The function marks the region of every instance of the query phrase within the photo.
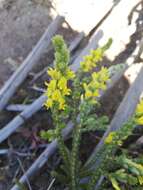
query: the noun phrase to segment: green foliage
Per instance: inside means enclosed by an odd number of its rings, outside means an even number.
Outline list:
[[[109,122],[109,120],[107,116],[103,116],[99,117],[95,114],[91,114],[87,119],[84,119],[82,131],[82,133],[87,132],[98,130],[105,131],[107,129],[107,125]],[[98,129],[97,127],[98,125]]]
[[[16,179],[15,178],[15,182],[19,189],[22,190],[28,190],[26,186],[18,180]]]
[[[109,69],[110,76],[112,76],[116,73],[120,72],[124,69],[126,68],[126,64],[119,64],[115,65],[112,65]]]
[[[93,167],[91,166],[98,163],[98,164],[95,171],[93,176],[91,178],[88,189],[94,189],[94,187],[101,175],[104,175],[106,178],[103,183],[105,183],[106,181],[106,189],[108,189],[109,183],[107,183],[107,179],[111,182],[112,185],[115,190],[120,190],[124,189],[124,186],[129,187],[127,188],[135,189],[135,187],[143,185],[143,170],[142,159],[133,159],[129,153],[127,149],[126,151],[122,146],[124,142],[132,133],[136,125],[136,119],[134,115],[128,122],[123,125],[121,129],[117,130],[116,132],[112,132],[106,137],[104,146],[100,150],[96,155],[95,159],[91,161],[91,163],[87,166],[89,167]],[[118,152],[117,156],[116,152]]]
[[[53,43],[55,50],[55,67],[59,70],[63,72],[65,71],[65,70],[68,65],[70,56],[69,55],[69,51],[62,37],[57,35],[58,36],[54,37],[52,41],[53,41]]]

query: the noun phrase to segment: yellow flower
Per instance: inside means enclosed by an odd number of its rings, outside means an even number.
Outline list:
[[[104,142],[106,143],[104,144],[110,144],[113,140],[113,139],[116,134],[115,130],[114,132],[113,130],[112,133],[111,131],[107,137],[106,137]]]
[[[59,81],[58,82],[58,86],[60,90],[64,89],[67,85],[67,79],[65,77],[61,77]]]
[[[89,88],[89,87],[90,86],[85,83],[83,83],[83,85],[85,92],[85,98],[87,99],[91,97],[93,97],[93,93],[92,92]]]
[[[109,80],[109,72],[107,68],[104,67],[103,66],[99,72],[96,72],[92,73],[92,78],[93,80],[97,80],[101,82],[102,83],[108,80]]]
[[[89,61],[93,62],[94,61],[93,52],[91,52],[95,50],[91,50],[90,53],[90,55],[86,55],[84,58],[85,61]]]
[[[143,98],[137,106],[136,111],[137,114],[143,114]]]
[[[85,93],[85,98],[88,98],[93,97],[93,93],[89,90],[86,90]]]
[[[99,75],[98,72],[93,72],[92,75],[92,80],[95,81],[99,79]]]
[[[48,98],[49,97],[53,94],[53,90],[54,92],[56,88],[56,82],[57,84],[56,80],[51,80],[48,84],[47,82],[45,83],[48,88],[47,89],[45,94]]]
[[[83,83],[83,86],[85,91],[88,90],[88,85],[85,83]]]
[[[60,110],[65,109],[66,103],[66,95],[70,95],[71,91],[68,87],[68,80],[73,79],[75,76],[74,72],[68,67],[69,57],[69,52],[66,45],[65,44],[63,38],[59,36],[56,36],[53,40],[54,47],[56,51],[55,54],[55,68],[49,68],[47,72],[50,77],[51,77],[51,81],[49,83],[45,83],[47,87],[46,93],[45,94],[48,98],[49,99],[45,102],[45,106],[48,108],[50,108],[56,106],[55,108]],[[58,104],[58,108],[57,106]]]
[[[142,117],[136,118],[136,123],[139,125],[143,125],[143,115]]]
[[[84,61],[80,63],[80,65],[83,71],[85,72],[89,72],[90,71],[95,67],[96,67],[96,64],[88,60],[89,61]]]
[[[91,50],[91,54],[93,55],[93,58],[95,62],[100,61],[102,60],[103,54],[103,50],[100,48],[99,48],[95,50]]]
[[[72,79],[75,77],[75,73],[71,70],[68,68],[67,68],[65,76],[67,80]]]
[[[58,71],[55,69],[49,69],[48,73],[52,78],[52,80],[48,83],[46,82],[45,84],[47,87],[46,93],[45,94],[48,98],[44,105],[45,105],[47,109],[52,107],[55,104],[53,103],[58,103],[59,107],[58,109],[60,110],[64,110],[66,105],[65,102],[65,97],[66,95],[70,95],[71,91],[67,86],[68,79],[70,79],[74,77],[74,72],[69,69],[68,68],[65,76],[64,76]]]
[[[109,78],[109,72],[107,68],[103,67],[102,67],[100,71],[101,75],[100,76],[100,80],[103,81],[107,81]]]
[[[49,68],[49,70],[47,72],[51,78],[56,80],[60,79],[61,75],[61,73],[55,69]]]
[[[59,108],[60,110],[64,110],[66,105],[65,102],[64,98],[60,98],[59,101]]]
[[[96,89],[101,89],[101,87],[102,83],[97,80],[93,80],[91,83],[91,86]]]
[[[101,71],[97,72],[93,72],[92,74],[92,78],[90,82],[87,84],[85,83],[83,84],[85,92],[85,98],[87,98],[87,99],[92,97],[95,98],[99,97],[100,93],[99,95],[100,90],[105,90],[106,88],[106,81],[109,79],[108,70],[104,68],[102,68]]]
[[[69,88],[65,87],[62,91],[62,95],[66,96],[64,95],[70,95],[71,91]]]
[[[52,95],[52,100],[56,101],[60,101],[58,100],[62,97],[61,94],[60,89],[59,91],[58,89],[54,91]]]
[[[68,88],[67,87],[67,79],[64,77],[63,77],[59,80],[58,85],[58,86],[61,91],[62,95],[70,95],[71,90]]]
[[[99,97],[99,95],[100,95],[98,90],[95,90],[93,93],[94,98],[95,97]]]
[[[48,90],[49,88],[52,92],[53,91],[56,89],[56,85],[57,81],[56,80],[52,80],[48,83],[45,84],[48,86]]]
[[[44,104],[47,109],[51,108],[53,106],[53,102],[52,99],[49,98],[45,103],[46,104]]]
[[[143,125],[143,99],[142,99],[137,106],[135,113],[136,113],[135,118],[135,120],[136,124],[141,125]]]
[[[101,61],[103,56],[103,52],[102,48],[99,48],[95,50],[91,50],[89,55],[86,55],[83,59],[83,60],[80,64],[81,67],[84,72],[88,72],[91,71],[95,66],[96,68],[96,63],[99,61]]]
[[[138,180],[140,185],[143,185],[143,176],[138,176]]]

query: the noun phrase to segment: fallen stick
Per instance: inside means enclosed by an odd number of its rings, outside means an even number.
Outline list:
[[[12,105],[8,105],[6,108],[7,111],[20,112],[24,111],[24,110],[30,106],[30,105],[16,104],[10,104]]]
[[[0,110],[4,110],[3,109],[6,105],[15,92],[16,90],[21,84],[24,81],[28,74],[31,70],[38,62],[43,53],[45,53],[46,48],[47,49],[51,42],[51,39],[56,32],[58,28],[64,21],[64,17],[58,16],[57,16],[53,22],[50,25],[34,48],[25,60],[21,65],[5,84],[1,90],[0,91]]]
[[[0,151],[0,155],[5,155],[9,154],[10,151],[7,149],[1,149]]]
[[[77,36],[71,43],[71,46],[70,44],[69,50],[71,53],[76,50],[76,49],[85,36],[84,32],[80,32]]]
[[[45,89],[43,88],[42,88],[35,86],[31,86],[33,87],[28,87],[31,89],[37,92],[41,93],[45,93]]]
[[[0,131],[0,143],[2,142],[9,136],[13,133],[20,127],[22,126],[22,124],[34,114],[40,110],[44,102],[46,101],[47,97],[44,95],[42,95],[36,100],[22,112],[17,116],[2,129]]]
[[[25,172],[25,170],[21,161],[19,158],[20,157],[16,157],[17,160],[21,169],[24,174]],[[32,190],[32,187],[31,186],[28,178],[26,178],[26,182],[29,190]]]
[[[11,149],[12,148],[4,149],[0,149],[0,155],[7,155],[8,156],[12,154],[16,154],[20,156],[29,156],[27,155],[31,156],[33,154],[29,152],[32,152],[30,151],[37,149],[35,150],[39,149],[43,149],[47,148],[49,144],[40,144],[35,147],[30,147],[22,149],[22,152],[19,152],[19,150]]]

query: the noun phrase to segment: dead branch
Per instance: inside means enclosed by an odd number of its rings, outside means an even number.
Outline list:
[[[71,43],[71,46],[70,44],[69,50],[71,53],[76,50],[76,49],[79,45],[81,41],[82,41],[85,36],[84,32],[80,32],[77,36]]]
[[[17,128],[21,127],[24,122],[34,114],[40,110],[44,102],[46,101],[47,97],[44,95],[41,96],[29,106],[22,112],[17,116],[2,129],[0,131],[0,144],[3,141],[15,131],[16,131]]]
[[[24,174],[25,174],[25,170],[20,159],[17,157],[17,159],[19,163],[21,169]],[[28,178],[26,178],[26,182],[28,186],[29,190],[32,190],[32,187],[31,186]]]
[[[20,112],[24,111],[25,109],[29,107],[29,105],[17,104],[10,104],[12,105],[8,105],[6,108],[7,111]]]

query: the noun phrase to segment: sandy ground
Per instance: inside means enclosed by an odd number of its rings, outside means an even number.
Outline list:
[[[13,70],[15,70],[38,40],[43,33],[45,29],[51,21],[52,17],[50,8],[51,6],[49,2],[43,5],[41,2],[41,4],[33,0],[32,1],[28,0],[1,0],[0,3],[0,87],[9,77]]]

